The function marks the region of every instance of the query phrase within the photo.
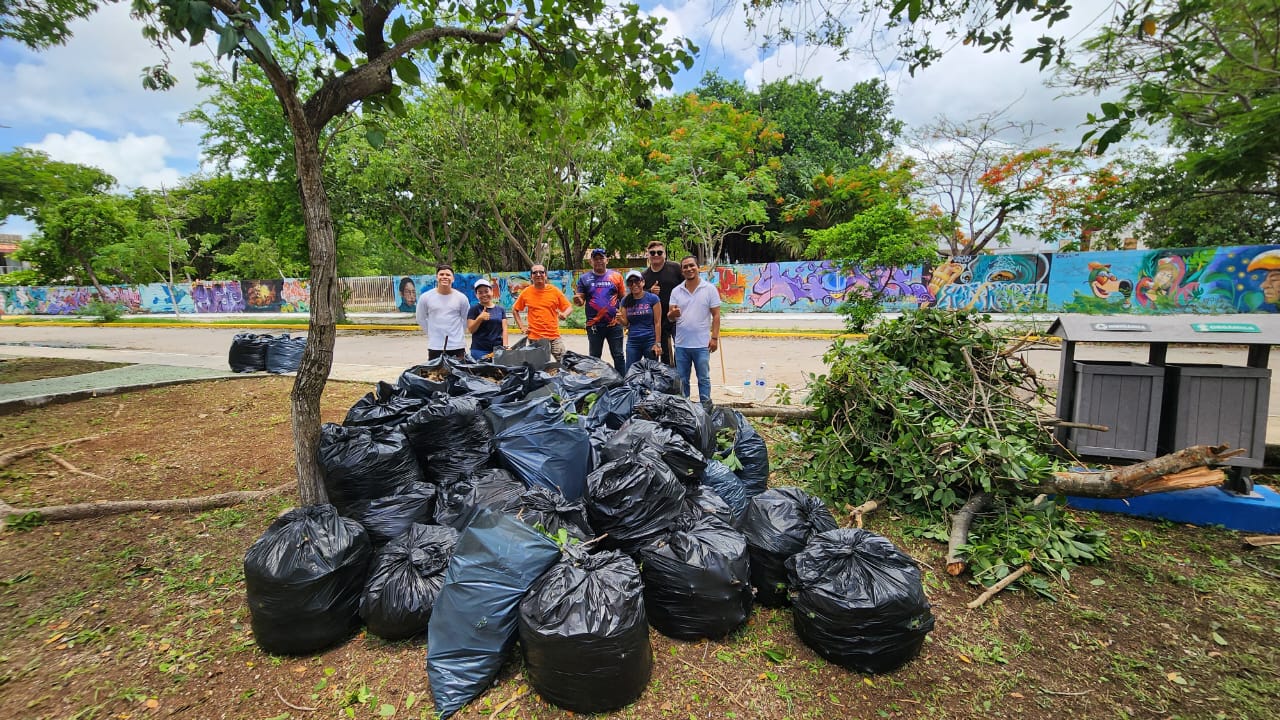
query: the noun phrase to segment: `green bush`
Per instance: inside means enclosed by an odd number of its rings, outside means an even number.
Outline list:
[[[116,321],[122,318],[125,313],[126,307],[121,304],[108,302],[96,299],[84,305],[82,314],[90,316],[96,316],[101,323],[108,323]]]

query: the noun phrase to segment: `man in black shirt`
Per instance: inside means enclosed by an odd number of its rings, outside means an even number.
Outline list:
[[[666,248],[662,242],[655,240],[648,243],[648,265],[643,272],[643,280],[648,291],[660,296],[662,317],[666,319],[669,308],[669,302],[672,290],[684,281],[678,264],[666,262]],[[663,321],[661,343],[662,349],[662,362],[674,366],[672,343],[675,323]]]

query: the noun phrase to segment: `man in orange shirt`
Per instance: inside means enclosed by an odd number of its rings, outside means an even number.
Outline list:
[[[552,355],[558,363],[566,349],[560,335],[559,321],[568,317],[572,311],[572,306],[568,299],[560,289],[548,283],[546,267],[540,264],[532,266],[530,274],[532,284],[521,292],[512,307],[512,315],[517,326],[526,336],[530,340],[546,339],[550,341]],[[527,325],[521,313],[528,310]]]

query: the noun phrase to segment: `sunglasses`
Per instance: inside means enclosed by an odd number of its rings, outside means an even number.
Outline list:
[[[531,275],[546,275],[547,271],[543,270],[541,271],[531,271]]]
[[[652,250],[647,252],[651,256],[661,256],[665,254],[665,251],[659,250],[656,251]]]

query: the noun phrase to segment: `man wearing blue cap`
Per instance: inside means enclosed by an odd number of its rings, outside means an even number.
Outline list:
[[[603,345],[607,339],[615,369],[621,374],[626,369],[623,351],[624,330],[618,319],[618,310],[622,299],[626,292],[621,274],[607,268],[607,255],[605,249],[597,248],[590,251],[591,270],[582,274],[576,282],[574,304],[586,306],[586,332],[589,344],[589,354],[596,358],[602,357]]]

